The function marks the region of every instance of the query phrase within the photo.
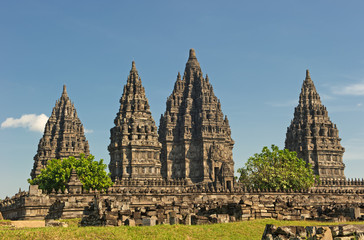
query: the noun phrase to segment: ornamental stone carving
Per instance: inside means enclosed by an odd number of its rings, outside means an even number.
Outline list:
[[[111,135],[111,142],[108,148],[110,155],[110,159],[109,169],[111,173],[111,177],[113,181],[120,179],[142,179],[161,178],[161,172],[160,153],[161,145],[158,141],[158,137],[157,128],[150,111],[148,100],[145,94],[145,90],[143,86],[133,60],[131,70],[121,98],[119,111],[114,121],[115,125],[110,131]]]
[[[341,138],[339,138],[337,126],[333,123],[328,116],[328,112],[326,108],[321,102],[320,97],[311,78],[308,69],[306,72],[306,77],[303,83],[299,99],[299,103],[295,110],[293,119],[287,130],[285,145],[286,148],[292,151],[296,151],[299,157],[304,159],[308,163],[312,165],[315,174],[319,176],[321,179],[328,178],[345,179],[344,172],[345,165],[343,162],[343,156],[345,149],[340,145]]]
[[[63,87],[63,92],[60,99],[56,101],[56,104],[52,111],[52,113],[45,126],[43,137],[39,141],[37,153],[34,158],[34,164],[31,173],[31,178],[33,179],[41,173],[41,169],[45,168],[49,160],[54,159],[61,159],[73,156],[77,158],[83,152],[86,156],[90,155],[88,142],[84,134],[84,128],[80,120],[77,115],[77,112],[67,93],[65,84]]]
[[[206,182],[213,182],[224,185],[233,183],[233,175],[226,177],[225,182],[220,182],[215,172],[222,172],[222,163],[227,164],[229,169],[234,169],[234,163],[232,157],[232,151],[234,143],[231,137],[231,131],[227,117],[223,115],[221,108],[220,100],[215,96],[212,85],[210,84],[208,76],[204,77],[196,57],[195,51],[191,49],[183,76],[179,73],[172,93],[167,100],[165,113],[161,117],[159,131],[159,140],[162,144],[161,156],[162,170],[162,174],[164,178],[184,178],[193,183]],[[212,160],[210,151],[213,145],[218,149],[219,153]]]

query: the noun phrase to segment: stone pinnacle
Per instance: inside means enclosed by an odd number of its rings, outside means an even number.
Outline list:
[[[131,71],[137,71],[135,64],[135,61],[132,61],[132,67]]]
[[[195,50],[192,48],[191,47],[189,54],[189,58],[186,64],[186,69],[190,68],[191,70],[191,68],[196,70],[196,69],[200,70],[200,66],[198,60],[197,61]]]
[[[311,79],[310,74],[308,68],[306,71],[306,79]]]
[[[189,54],[189,59],[196,59],[196,57],[195,50],[192,48],[191,47]]]
[[[62,96],[67,97],[68,97],[66,86],[67,85],[63,85],[63,89]]]

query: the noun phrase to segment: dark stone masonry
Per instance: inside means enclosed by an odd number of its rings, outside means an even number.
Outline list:
[[[73,170],[65,192],[44,193],[35,185],[29,187],[29,191],[20,191],[14,196],[0,201],[0,213],[4,218],[13,220],[82,218],[82,226],[127,225],[186,224],[198,224],[217,223],[266,218],[272,218],[282,220],[312,220],[335,221],[364,220],[364,179],[345,179],[343,159],[344,148],[341,146],[337,128],[330,120],[326,109],[322,104],[308,71],[302,87],[298,105],[295,109],[294,117],[287,131],[286,148],[297,151],[299,156],[312,165],[315,173],[322,180],[313,188],[298,192],[288,191],[263,191],[259,189],[249,189],[234,180],[234,164],[232,152],[234,144],[228,119],[222,112],[220,101],[215,95],[208,76],[204,77],[194,50],[192,48],[183,75],[178,73],[174,88],[167,100],[166,112],[161,116],[159,130],[151,114],[148,100],[134,61],[120,100],[120,107],[114,122],[115,126],[110,130],[110,144],[108,148],[110,155],[109,168],[114,185],[105,191],[91,190],[87,192]],[[64,87],[61,98],[57,102],[47,123],[35,157],[31,177],[35,178],[50,159],[77,156],[81,153],[90,154],[82,125]]]

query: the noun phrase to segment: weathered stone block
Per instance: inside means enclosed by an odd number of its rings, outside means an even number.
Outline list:
[[[169,224],[172,225],[179,223],[178,222],[177,218],[172,216],[170,216],[169,219]]]
[[[317,227],[316,232],[316,237],[317,239],[326,240],[333,240],[332,233],[331,234],[331,229],[328,227]]]
[[[143,225],[143,221],[140,217],[140,219],[135,219],[135,226],[142,226]]]
[[[228,214],[218,214],[217,217],[217,222],[220,223],[226,223],[230,222],[230,218]]]
[[[162,224],[166,223],[165,220],[165,218],[163,217],[158,217],[157,220],[158,224]]]
[[[68,224],[67,223],[55,220],[49,220],[45,221],[45,226],[48,227],[68,227]]]
[[[188,213],[185,217],[185,225],[191,225],[192,223],[191,219],[191,215],[189,214]]]
[[[357,234],[364,233],[364,225],[340,225],[339,228],[339,232],[338,236],[351,236],[355,233]]]
[[[126,221],[126,225],[131,226],[136,226],[136,223],[134,219],[129,219],[127,220]]]
[[[122,215],[128,216],[132,215],[132,214],[131,210],[123,210],[119,211],[119,214]]]
[[[271,218],[272,216],[272,214],[270,213],[261,213],[261,217],[264,218]]]
[[[133,218],[136,219],[141,219],[141,213],[139,212],[133,212]]]
[[[243,209],[245,210],[242,210],[242,214],[250,214],[251,212],[251,211],[247,209]]]
[[[148,211],[147,214],[147,216],[157,216],[157,211]]]
[[[152,226],[156,225],[156,219],[154,218],[143,218],[142,221],[142,225],[145,226]]]

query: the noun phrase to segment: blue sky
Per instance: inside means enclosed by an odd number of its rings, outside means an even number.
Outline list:
[[[364,177],[364,39],[364,1],[312,1],[88,1],[0,1],[0,125],[11,117],[13,125],[3,124],[0,130],[0,198],[13,195],[19,188],[28,189],[27,183],[41,135],[41,122],[49,116],[56,101],[61,95],[63,83],[67,85],[67,90],[86,129],[91,152],[98,159],[102,158],[109,163],[107,147],[113,122],[119,107],[119,99],[134,59],[149,100],[154,119],[158,125],[160,116],[165,110],[165,99],[171,94],[178,71],[183,72],[190,48],[194,48],[203,72],[208,74],[216,95],[221,101],[223,111],[229,118],[235,143],[234,152],[235,169],[242,167],[247,159],[263,147],[273,144],[284,147],[285,134],[292,118],[306,70],[310,69],[311,76],[331,119],[338,127],[342,143],[346,150],[344,158],[346,176],[352,178]]]

